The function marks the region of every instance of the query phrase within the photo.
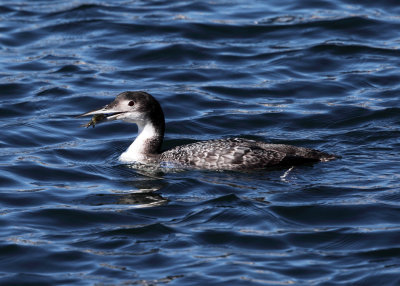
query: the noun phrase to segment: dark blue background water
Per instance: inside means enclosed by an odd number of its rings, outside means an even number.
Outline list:
[[[87,285],[349,285],[400,285],[400,139],[400,7],[396,1],[32,1],[2,0],[0,6],[0,193],[0,285],[49,285],[64,284]],[[164,108],[167,122],[166,148],[197,140],[235,136],[315,148],[341,155],[341,160],[284,170],[247,173],[190,171],[151,177],[119,163],[117,159],[135,137],[136,126],[116,121],[87,130],[78,126],[88,121],[73,116],[107,104],[116,94],[126,90],[145,90],[158,98]]]

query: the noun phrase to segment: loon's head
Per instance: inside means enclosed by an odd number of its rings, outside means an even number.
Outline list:
[[[158,101],[151,95],[142,91],[127,91],[119,94],[114,101],[101,108],[83,114],[78,117],[102,114],[105,115],[107,120],[122,120],[126,122],[135,123],[141,126],[151,123],[156,126],[164,128],[164,117],[162,109]]]

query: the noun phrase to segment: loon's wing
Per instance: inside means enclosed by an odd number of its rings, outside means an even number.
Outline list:
[[[241,138],[232,138],[228,139],[222,139],[205,141],[201,141],[176,147],[170,150],[163,152],[160,156],[160,161],[175,163],[179,165],[188,166],[195,168],[218,170],[244,170],[257,169],[282,166],[290,166],[321,161],[328,161],[336,158],[336,156],[312,149],[281,144],[273,144]]]
[[[250,140],[233,138],[234,139],[226,139],[203,141],[176,147],[170,150],[163,152],[160,157],[161,161],[168,162],[172,162],[196,168],[220,170],[240,170],[264,168],[277,165],[285,158],[286,154],[276,150],[267,150],[256,145],[254,141]]]

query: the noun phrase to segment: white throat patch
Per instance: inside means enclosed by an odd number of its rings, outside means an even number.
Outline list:
[[[157,133],[154,127],[150,122],[143,126],[142,124],[138,123],[138,134],[136,138],[132,144],[128,148],[125,152],[120,155],[119,160],[124,163],[135,162],[145,162],[148,156],[145,152],[146,148],[146,144],[148,144],[149,140],[157,137]]]

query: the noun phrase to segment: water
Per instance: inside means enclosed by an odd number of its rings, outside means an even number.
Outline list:
[[[400,91],[400,8],[396,1],[53,1],[2,0],[0,4],[0,155],[1,159],[0,174],[0,285],[228,285],[399,285],[400,189],[399,179]],[[126,90],[144,90],[154,95],[162,104],[167,120],[166,148],[199,140],[236,136],[314,148],[340,155],[342,160],[281,170],[244,173],[194,171],[149,175],[119,163],[117,159],[135,137],[136,127],[122,122],[114,122],[87,129],[79,127],[87,120],[74,116],[109,103],[116,94]]]

